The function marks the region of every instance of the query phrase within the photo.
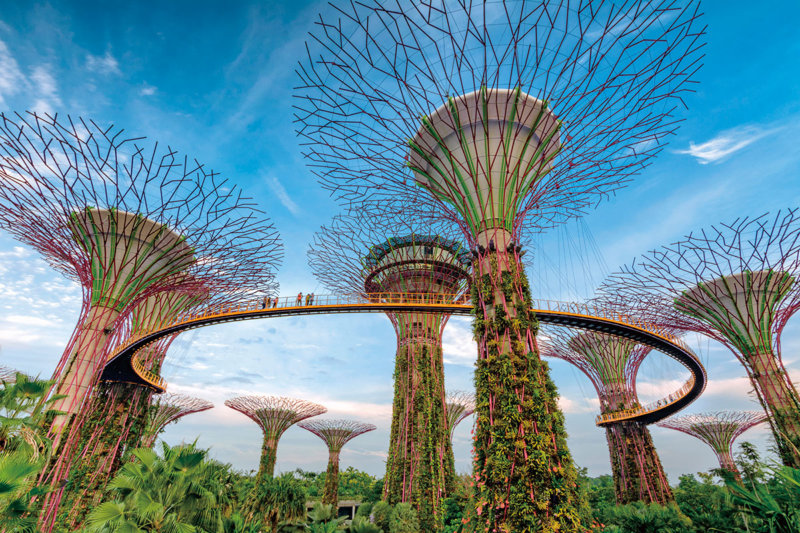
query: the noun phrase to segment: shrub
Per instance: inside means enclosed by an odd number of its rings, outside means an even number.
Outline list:
[[[407,503],[398,503],[392,512],[390,518],[389,533],[419,533],[420,527],[417,512]]]
[[[363,517],[368,519],[371,513],[373,507],[373,503],[366,502],[359,505],[359,506],[356,512],[356,517]]]
[[[372,522],[385,532],[389,532],[389,522],[392,509],[390,504],[385,501],[379,501],[372,506]]]
[[[648,504],[638,501],[627,505],[618,506],[610,512],[612,523],[619,527],[621,533],[683,533],[691,528],[692,524],[690,519],[683,515],[675,504],[664,506],[653,503]]]

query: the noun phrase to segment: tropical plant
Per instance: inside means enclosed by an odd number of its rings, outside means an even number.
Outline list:
[[[278,531],[279,526],[288,526],[305,517],[306,509],[306,494],[302,487],[294,478],[290,472],[274,478],[264,477],[256,483],[247,499],[244,508],[245,524],[249,526],[258,525],[267,531],[274,532]]]
[[[627,505],[617,506],[611,513],[612,523],[618,527],[621,533],[684,533],[691,528],[692,524],[690,519],[683,515],[675,504],[664,506],[653,503],[648,504],[638,501]]]
[[[352,521],[348,529],[348,533],[383,533],[383,530],[376,525],[369,522],[369,520],[365,518],[360,516],[356,516]]]
[[[150,448],[139,448],[132,453],[134,460],[124,465],[108,486],[109,492],[115,499],[101,504],[87,516],[87,532],[109,532],[210,533],[223,533],[223,521],[218,503],[219,489],[210,473],[214,468],[206,459],[207,451],[198,449],[195,444],[183,445],[172,448],[163,443],[161,458]]]
[[[761,520],[769,533],[795,533],[800,531],[800,469],[795,469],[788,467],[781,467],[774,470],[774,484],[752,485],[750,489],[732,480],[726,480],[727,489],[729,490],[731,502],[745,515]]]
[[[47,491],[46,487],[36,487],[35,480],[50,455],[51,443],[46,437],[46,422],[56,413],[49,409],[50,405],[61,397],[45,398],[53,382],[33,378],[21,373],[15,373],[14,380],[0,382],[0,521],[6,533],[36,531],[36,517],[30,505],[32,498],[43,495]]]

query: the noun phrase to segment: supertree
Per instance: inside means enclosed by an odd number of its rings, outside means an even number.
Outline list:
[[[561,328],[547,328],[547,342],[542,344],[542,355],[562,359],[574,365],[586,375],[592,383],[599,397],[601,414],[632,409],[640,406],[636,388],[636,376],[641,365],[651,348],[628,339],[594,331],[571,333]],[[636,501],[653,502],[663,504],[675,500],[646,424],[636,421],[620,421],[605,425],[606,437],[611,460],[617,503],[623,505]]]
[[[457,300],[465,296],[470,275],[470,252],[456,239],[453,225],[438,223],[422,224],[407,216],[408,207],[402,206],[397,215],[380,218],[340,215],[317,233],[309,252],[309,263],[316,276],[331,290],[341,293],[355,293],[373,299],[382,297],[398,298],[402,295],[439,298],[441,302]],[[386,313],[394,327],[397,340],[394,377],[394,401],[383,498],[392,503],[409,502],[417,509],[425,527],[432,530],[441,516],[441,501],[454,487],[453,453],[447,423],[442,346],[442,332],[450,316],[443,313],[413,311]]]
[[[582,212],[644,168],[661,149],[679,122],[673,111],[699,65],[703,30],[698,23],[698,3],[691,0],[523,2],[367,0],[336,8],[339,13],[318,20],[307,58],[299,64],[296,115],[307,160],[327,188],[354,208],[383,212],[398,198],[411,198],[418,217],[443,219],[459,224],[476,253],[473,290],[479,357],[476,379],[475,513],[481,530],[574,531],[579,527],[576,473],[567,447],[554,387],[535,347],[536,319],[531,313],[531,292],[518,258],[524,230],[537,231]]]
[[[264,478],[273,476],[277,453],[277,448],[279,440],[285,431],[298,422],[328,412],[325,407],[305,400],[275,396],[241,396],[225,400],[224,405],[245,415],[255,422],[262,430],[264,437],[261,456],[256,480],[257,484]]]
[[[451,440],[456,426],[469,416],[473,414],[475,410],[475,397],[473,393],[469,393],[465,391],[456,390],[448,392],[446,401],[448,422],[450,436]]]
[[[322,499],[323,504],[332,504],[334,509],[338,509],[338,489],[340,454],[341,450],[345,444],[354,438],[365,433],[377,429],[374,425],[351,420],[340,419],[332,420],[317,419],[299,423],[299,427],[307,430],[321,438],[326,444],[329,450],[329,457]]]
[[[17,371],[11,368],[3,366],[0,366],[0,382],[5,383],[9,385],[15,383]]]
[[[673,244],[654,250],[610,277],[602,286],[602,291],[616,298],[624,298],[651,321],[679,330],[700,332],[727,346],[745,368],[757,397],[767,414],[781,459],[786,466],[800,467],[800,396],[785,369],[780,350],[781,333],[787,321],[800,307],[800,285],[795,282],[800,272],[800,213],[797,208],[754,217],[745,217],[696,232]]]
[[[656,424],[662,427],[677,430],[700,439],[713,449],[718,459],[721,469],[728,471],[737,479],[742,479],[732,456],[732,451],[734,440],[750,428],[767,420],[767,416],[764,412],[750,411],[726,411],[709,413],[693,414],[677,417],[671,417]]]
[[[166,393],[155,396],[148,413],[147,423],[142,441],[142,445],[146,447],[152,447],[158,435],[170,424],[187,415],[204,411],[213,408],[215,404],[203,399],[180,394]]]
[[[52,407],[66,414],[56,417],[51,429],[55,442],[54,464],[45,469],[43,482],[63,487],[48,494],[42,519],[45,532],[51,528],[84,420],[91,415],[84,403],[100,376],[122,314],[137,301],[159,292],[181,290],[247,296],[247,292],[270,293],[275,289],[274,269],[282,253],[277,233],[269,222],[237,188],[202,165],[169,149],[126,136],[120,128],[101,126],[91,121],[32,114],[0,115],[0,225],[15,238],[39,251],[52,266],[81,285],[83,292],[83,304],[77,326],[54,372],[54,393],[64,397]],[[242,290],[233,283],[245,277],[252,283]]]

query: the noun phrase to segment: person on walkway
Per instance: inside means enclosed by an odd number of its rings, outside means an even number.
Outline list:
[[[276,296],[273,301],[273,308],[277,308],[278,306],[278,300],[279,300],[277,296]]]
[[[307,306],[309,306],[311,301],[311,295],[310,293],[306,295],[305,304]]]
[[[302,306],[303,296],[302,292],[299,292],[297,296],[296,303],[297,306]]]
[[[309,305],[313,305],[314,303],[314,298],[315,296],[313,292],[309,294]]]
[[[262,304],[261,308],[264,309],[266,309],[269,303],[269,298],[266,296],[264,296],[262,300]]]

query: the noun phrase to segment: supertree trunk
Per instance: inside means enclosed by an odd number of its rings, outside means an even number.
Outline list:
[[[516,252],[505,252],[506,246],[513,247],[509,236],[498,231],[478,258],[473,293],[475,321],[474,328],[479,350],[479,357],[475,376],[476,396],[475,462],[477,531],[531,532],[536,531],[581,531],[579,513],[580,502],[577,485],[577,474],[567,447],[563,415],[556,404],[557,394],[546,364],[540,359],[535,339],[539,324],[531,310],[531,297],[528,282]]]
[[[782,463],[793,468],[800,468],[800,396],[791,381],[780,359],[770,352],[759,352],[748,358],[750,364],[745,363],[750,379],[760,403],[769,416],[768,421],[771,427]]]
[[[329,458],[322,498],[322,503],[326,505],[331,504],[336,511],[338,508],[338,494],[339,472],[339,458],[340,452],[336,451],[329,451]]]
[[[261,482],[265,477],[269,478],[273,477],[277,454],[277,447],[278,439],[268,437],[263,440],[262,450],[259,462],[259,469],[256,478],[256,483]]]
[[[653,443],[651,435],[646,425],[635,422],[623,422],[606,427],[606,436],[610,452],[617,504],[624,505],[637,501],[664,504],[675,500]]]
[[[145,429],[152,390],[138,385],[122,383],[102,383],[96,388],[85,415],[81,421],[76,457],[69,471],[69,479],[56,524],[73,530],[81,525],[87,513],[100,503],[103,492],[108,482],[122,465],[125,454],[139,444]]]
[[[454,486],[453,456],[446,411],[441,336],[442,316],[433,314],[411,313],[393,317],[399,338],[395,374],[395,392],[389,451],[384,487],[384,497],[389,503],[410,502],[418,511],[422,526],[433,530],[441,525],[441,501]]]

